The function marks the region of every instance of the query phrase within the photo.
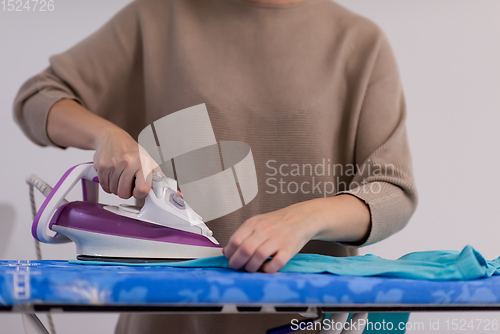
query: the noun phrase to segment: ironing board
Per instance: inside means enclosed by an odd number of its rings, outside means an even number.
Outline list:
[[[222,312],[228,313],[247,312],[284,312],[299,313],[314,309],[326,312],[384,312],[445,311],[500,310],[500,276],[469,281],[427,281],[374,277],[353,277],[318,274],[283,273],[273,274],[239,272],[225,269],[199,268],[104,266],[70,264],[66,261],[45,260],[41,261],[0,261],[0,311],[23,312],[44,312],[54,309],[67,312],[91,311],[134,312]]]

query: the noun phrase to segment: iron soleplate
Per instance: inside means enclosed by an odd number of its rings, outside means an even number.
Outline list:
[[[124,263],[135,263],[139,264],[146,263],[152,263],[173,262],[177,262],[191,260],[195,259],[187,258],[137,258],[115,257],[104,257],[94,256],[82,255],[78,255],[76,260],[85,261],[111,262]]]

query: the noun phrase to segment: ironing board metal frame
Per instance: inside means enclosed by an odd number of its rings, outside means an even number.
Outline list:
[[[28,304],[19,304],[14,306],[0,306],[0,312],[10,311],[16,313],[21,313],[31,325],[36,334],[49,334],[48,330],[40,320],[36,314],[50,312],[54,313],[83,312],[108,312],[117,313],[115,312],[139,313],[143,312],[150,313],[178,313],[182,314],[189,313],[253,313],[305,313],[314,314],[315,318],[325,313],[342,312],[398,312],[461,311],[471,312],[472,311],[500,311],[500,305],[471,305],[435,306],[421,305],[403,306],[399,305],[365,306],[354,305],[350,306],[322,306],[320,307],[299,305],[301,306],[272,306],[268,305],[258,306],[215,305],[197,306],[168,305],[148,306],[134,306],[126,305],[122,306],[116,305],[112,306],[100,305],[74,305]]]
[[[47,330],[39,320],[36,313],[106,313],[227,314],[243,313],[247,314],[270,313],[305,314],[309,317],[316,318],[326,313],[419,312],[467,312],[500,311],[500,276],[482,280],[449,283],[455,287],[447,290],[445,283],[422,282],[415,286],[414,281],[388,278],[344,277],[331,275],[287,273],[269,276],[261,273],[252,274],[230,271],[219,272],[209,268],[186,268],[156,267],[140,268],[111,266],[104,271],[91,266],[71,265],[64,261],[3,261],[3,278],[0,274],[0,282],[4,282],[3,305],[0,305],[0,313],[18,313],[35,328],[37,334],[48,334]],[[71,299],[72,289],[63,289],[74,285],[75,281],[90,282],[103,291],[110,287],[112,294],[103,299],[96,298]],[[145,293],[155,290],[155,294],[143,295],[129,292],[137,288]],[[427,292],[431,299],[420,298],[429,286],[434,287]],[[58,294],[50,296],[51,281]],[[403,299],[405,293],[409,293],[414,297]],[[19,297],[13,298],[14,291],[18,292]],[[464,299],[456,298],[463,295],[470,296]],[[367,292],[365,298],[357,298]],[[485,288],[491,294],[484,294]],[[65,277],[59,276],[64,271]],[[75,298],[82,295],[77,293]],[[125,305],[124,300],[130,301]]]
[[[224,305],[199,305],[197,306],[189,305],[91,305],[55,304],[18,304],[13,306],[0,306],[0,312],[26,313],[61,312],[86,312],[133,313],[178,313],[182,314],[189,313],[298,313],[307,313],[320,311],[324,313],[343,312],[457,312],[473,312],[500,311],[500,305],[385,305],[330,305],[320,305],[234,305],[230,304]]]

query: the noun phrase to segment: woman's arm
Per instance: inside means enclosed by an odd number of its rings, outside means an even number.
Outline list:
[[[114,124],[92,113],[75,101],[70,99],[62,99],[53,105],[49,112],[47,124],[47,132],[50,139],[54,144],[63,147],[73,147],[88,150],[96,150],[99,143],[103,139],[104,135],[112,131],[123,132]]]
[[[45,146],[54,145],[95,150],[94,165],[104,190],[124,198],[132,196],[143,198],[149,189],[144,177],[155,164],[139,146],[133,138],[140,130],[140,125],[144,123],[144,103],[142,89],[136,88],[142,77],[142,58],[138,56],[142,51],[140,33],[140,21],[137,2],[131,2],[102,27],[94,33],[67,51],[50,57],[50,66],[42,72],[28,80],[20,89],[14,104],[15,118],[27,136],[37,144]],[[140,158],[145,158],[142,171]]]
[[[246,221],[233,235],[224,249],[225,256],[230,259],[229,264],[232,268],[240,268],[244,266],[247,271],[252,272],[257,271],[269,256],[273,256],[272,260],[264,264],[263,268],[265,272],[272,273],[276,272],[283,266],[310,240],[341,241],[358,243],[366,239],[370,229],[370,213],[367,205],[357,198],[350,195],[340,195],[332,198],[320,198],[295,204],[280,210],[252,217]]]
[[[54,104],[50,110],[47,123],[47,133],[50,139],[54,144],[64,147],[74,147],[82,149],[95,150],[94,161],[94,167],[98,173],[99,181],[104,191],[115,194],[122,198],[128,198],[132,196],[139,198],[145,197],[151,188],[146,181],[141,164],[139,145],[128,133],[112,123],[90,112],[74,100],[64,99]]]
[[[256,271],[262,265],[264,272],[275,272],[283,266],[311,239],[318,239],[349,243],[353,246],[367,245],[380,241],[399,231],[407,224],[417,205],[417,193],[414,185],[411,160],[405,125],[406,111],[403,94],[395,59],[389,44],[384,35],[379,33],[371,69],[367,70],[364,84],[360,86],[363,91],[363,102],[360,106],[360,110],[350,110],[355,117],[359,115],[356,134],[355,163],[360,165],[347,191],[337,193],[335,197],[315,199],[295,204],[280,210],[250,218],[234,233],[225,249],[231,267],[236,268],[244,267],[249,271]],[[263,263],[270,257],[274,258],[267,263]],[[385,166],[382,172],[380,166]]]

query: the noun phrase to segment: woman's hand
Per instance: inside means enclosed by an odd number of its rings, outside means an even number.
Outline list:
[[[132,195],[136,198],[142,198],[146,196],[151,188],[151,181],[150,179],[152,170],[159,171],[158,165],[150,157],[128,133],[117,127],[109,127],[96,141],[96,151],[94,155],[94,167],[98,173],[99,181],[104,191],[115,194],[124,199],[130,198]]]
[[[321,198],[295,204],[280,210],[255,216],[245,221],[237,231],[233,234],[224,250],[224,254],[229,260],[230,268],[237,269],[244,267],[248,272],[256,272],[259,268],[268,273],[275,273],[285,265],[308,241],[313,239],[334,241],[357,242],[367,239],[370,229],[370,213],[366,204],[354,196],[346,194],[328,198]],[[271,256],[272,258],[269,262],[265,263]]]
[[[310,203],[306,202],[302,202],[285,208],[280,210],[255,216],[245,221],[242,225],[231,237],[228,244],[224,249],[224,254],[229,260],[229,264],[233,269],[238,269],[244,266],[247,271],[252,272],[257,271],[268,258],[272,256],[272,260],[264,264],[263,271],[270,273],[275,273],[289,261],[309,240],[315,236],[316,232],[311,220]]]
[[[100,184],[106,192],[115,194],[124,199],[133,196],[137,198],[145,197],[151,188],[151,172],[161,172],[160,168],[144,149],[126,132],[114,124],[90,112],[77,102],[70,99],[63,99],[53,105],[48,116],[47,133],[52,142],[62,147],[73,147],[95,151],[93,162],[98,175]]]

